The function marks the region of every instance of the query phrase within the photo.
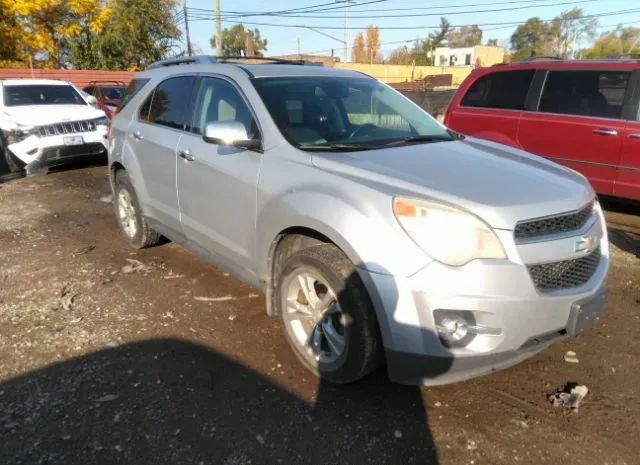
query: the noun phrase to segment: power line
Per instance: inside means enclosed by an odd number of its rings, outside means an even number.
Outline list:
[[[452,24],[451,27],[454,28],[475,26],[504,26],[525,24],[527,21],[515,21],[511,22],[476,23],[460,24]],[[640,8],[628,9],[589,15],[582,15],[579,19],[593,18],[635,13],[640,13]],[[405,30],[428,29],[439,29],[441,25],[423,25],[415,26],[379,26],[378,30]],[[307,28],[307,25],[293,24],[282,24],[258,22],[250,22],[245,21],[241,22],[248,25],[267,26],[287,28]],[[338,26],[313,25],[314,29],[327,30],[340,30],[344,27]],[[360,30],[364,27],[355,27],[351,26],[347,29],[354,30]],[[556,18],[542,20],[540,22],[551,22]],[[224,20],[222,22],[233,23],[238,23],[234,21]],[[201,18],[200,20],[210,20],[210,18]]]
[[[444,16],[449,16],[467,14],[497,12],[501,12],[521,10],[536,8],[570,5],[595,2],[601,0],[571,0],[573,1],[558,2],[543,4],[537,4],[514,7],[487,9],[464,11],[453,11],[429,13],[390,14],[364,15],[350,15],[350,19],[369,19],[392,18],[421,17]],[[287,13],[285,14],[274,14],[268,15],[273,17],[294,18],[317,19],[339,19],[343,16],[320,15],[300,14],[293,14]],[[256,16],[248,14],[243,16]]]

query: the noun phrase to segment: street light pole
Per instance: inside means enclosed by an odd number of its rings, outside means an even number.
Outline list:
[[[220,11],[220,0],[214,0],[214,8],[215,14],[214,12],[215,22],[215,40],[216,56],[222,56],[222,39],[221,35],[222,33]]]

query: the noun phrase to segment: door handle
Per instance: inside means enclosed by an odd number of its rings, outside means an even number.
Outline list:
[[[632,133],[631,135],[630,133],[628,137],[631,139],[640,139],[640,133]]]
[[[190,162],[195,160],[195,157],[188,148],[184,150],[180,150],[178,151],[178,155],[185,160]]]
[[[142,140],[143,138],[143,136],[140,130],[136,130],[130,135],[136,140]]]
[[[618,134],[619,133],[615,130],[611,129],[596,129],[592,131],[594,135],[595,134],[605,136],[617,136]]]

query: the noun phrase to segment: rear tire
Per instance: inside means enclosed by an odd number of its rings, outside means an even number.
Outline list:
[[[295,253],[287,259],[276,281],[278,300],[288,342],[305,367],[327,381],[338,384],[345,384],[359,380],[376,369],[382,361],[382,344],[375,313],[367,291],[351,261],[334,244],[321,244]]]
[[[139,249],[157,245],[161,239],[161,235],[149,226],[145,219],[142,215],[139,203],[133,187],[125,170],[121,170],[116,173],[115,180],[115,187],[113,199],[114,208],[120,229],[130,244],[135,248]]]

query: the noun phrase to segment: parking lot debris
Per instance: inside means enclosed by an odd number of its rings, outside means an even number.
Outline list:
[[[583,385],[579,385],[575,383],[569,383],[548,397],[553,406],[557,407],[560,406],[577,410],[581,402],[586,396],[588,392],[588,388]]]
[[[579,363],[579,361],[576,352],[570,350],[565,353],[564,358],[565,362],[572,363]]]
[[[394,433],[394,437],[397,439],[401,439],[403,435],[401,431],[399,430],[395,430]]]
[[[125,265],[122,269],[122,272],[126,274],[137,272],[142,272],[147,273],[152,271],[152,267],[138,260],[134,259],[127,258],[126,261],[129,262],[129,265]]]
[[[256,438],[257,442],[261,445],[264,445],[266,441],[262,435],[257,435]]]
[[[60,295],[59,308],[63,309],[63,310],[67,311],[71,310],[72,306],[74,300],[77,295],[76,293],[71,293],[67,285],[64,285],[61,291]]]
[[[120,396],[116,394],[108,394],[96,399],[96,402],[101,403],[110,402],[118,399]]]
[[[99,201],[105,203],[111,203],[113,199],[112,194],[106,194],[108,195],[104,195],[99,198]]]

